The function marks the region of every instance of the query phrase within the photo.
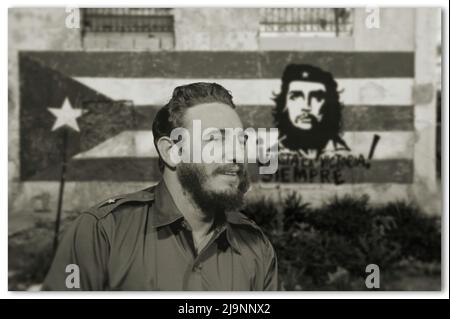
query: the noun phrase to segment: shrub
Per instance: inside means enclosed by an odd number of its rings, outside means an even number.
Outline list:
[[[283,207],[282,228],[284,232],[288,231],[293,227],[298,227],[296,226],[302,227],[303,224],[309,211],[309,203],[304,203],[302,197],[298,193],[293,192],[284,199],[282,207]]]
[[[439,218],[431,217],[422,213],[417,206],[404,202],[399,201],[386,204],[381,206],[376,209],[376,214],[383,217],[390,216],[395,222],[396,227],[387,230],[386,235],[389,240],[399,244],[401,251],[401,255],[405,258],[413,258],[422,261],[429,262],[434,261],[441,262],[441,235]]]
[[[53,246],[54,222],[45,220],[36,221],[35,228],[22,231],[9,237],[8,242],[8,269],[10,270],[8,286],[10,290],[24,290],[32,284],[41,284],[45,278],[52,261],[53,255]],[[60,235],[62,236],[67,227],[78,215],[78,213],[70,213],[61,221]]]
[[[440,232],[438,220],[423,213],[412,204],[405,202],[395,202],[377,206],[371,205],[367,196],[358,197],[346,196],[340,198],[336,197],[317,208],[311,208],[299,195],[292,193],[279,205],[266,199],[246,207],[243,212],[253,218],[264,231],[269,234],[279,260],[279,271],[282,289],[289,290],[303,289],[307,290],[352,289],[365,289],[364,282],[366,276],[365,269],[368,264],[377,264],[384,273],[400,271],[406,274],[406,265],[414,266],[416,270],[437,269],[436,264],[440,262]],[[278,221],[279,232],[274,232]]]
[[[275,202],[265,197],[264,197],[259,200],[248,201],[242,210],[242,211],[246,216],[250,218],[263,229],[264,232],[272,241],[274,234],[275,236],[280,227],[280,224],[278,219],[279,213]]]

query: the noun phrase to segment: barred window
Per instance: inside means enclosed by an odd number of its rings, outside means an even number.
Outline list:
[[[171,13],[171,9],[163,8],[87,8],[82,10],[82,14],[83,28],[85,32],[173,32],[173,16]]]
[[[172,49],[174,46],[174,20],[172,9],[168,8],[85,8],[81,9],[82,29],[82,35],[84,43],[88,48],[125,49]]]
[[[353,21],[354,9],[342,8],[263,8],[260,24],[260,31],[263,33],[294,33],[308,37],[320,36],[327,37],[334,37],[351,36],[353,32]]]

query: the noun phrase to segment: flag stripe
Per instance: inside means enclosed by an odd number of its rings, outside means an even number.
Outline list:
[[[261,181],[271,183],[275,182],[286,183],[315,183],[328,184],[332,183],[337,184],[345,184],[349,183],[353,184],[364,183],[412,183],[413,179],[413,160],[404,160],[396,159],[394,160],[379,160],[371,161],[369,169],[363,166],[351,167],[343,167],[339,169],[329,168],[320,168],[318,163],[316,167],[303,169],[299,168],[295,165],[279,165],[277,172],[271,176],[257,174],[258,169],[255,165],[250,166],[251,172],[251,177],[253,182]]]
[[[115,136],[112,137],[90,149],[74,156],[75,159],[100,158],[111,157],[109,158],[132,157],[159,157],[153,142],[153,135],[151,131],[124,131]]]
[[[342,137],[351,148],[351,153],[357,156],[361,154],[367,157],[369,153],[373,138],[375,134],[379,135],[380,139],[374,152],[373,159],[393,159],[397,158],[406,159],[413,159],[414,147],[414,132],[345,132]],[[153,135],[151,131],[126,131],[115,136],[87,151],[79,154],[73,157],[77,159],[98,158],[121,158],[144,157],[158,157],[153,141]],[[279,136],[275,136],[273,140],[277,141]]]
[[[165,52],[89,52],[82,51],[56,52],[23,51],[20,55],[36,60],[49,67],[72,76],[85,77],[125,77],[142,78],[146,77],[185,78],[207,78],[211,79],[232,78],[252,79],[271,78],[280,78],[286,65],[293,63],[311,64],[330,72],[336,77],[343,78],[365,78],[369,77],[378,78],[414,77],[414,52],[332,52],[258,51],[239,52],[227,51],[187,51]]]
[[[281,83],[280,79],[232,79],[228,78],[216,79],[194,78],[185,79],[177,78],[122,78],[76,77],[75,80],[115,100],[130,100],[136,105],[162,105],[168,102],[175,87],[195,82],[210,81],[216,81],[227,89],[231,91],[235,103],[242,105],[268,105],[273,104],[273,96],[280,91]],[[396,105],[400,106],[413,104],[412,91],[414,80],[410,78],[361,78],[357,79],[337,78],[340,101],[347,105]]]
[[[142,181],[149,182],[156,181],[161,177],[158,167],[158,158],[102,158],[100,159],[86,159],[72,160],[68,163],[66,179],[70,181]],[[413,164],[412,160],[404,159],[396,159],[394,160],[377,160],[371,161],[371,165],[369,169],[363,167],[343,168],[339,173],[342,179],[346,183],[411,183],[413,180]],[[37,174],[29,180],[52,181],[60,180],[60,169],[55,166]],[[257,168],[254,164],[250,166],[251,176],[253,181],[258,181],[261,176],[257,174]],[[285,168],[279,167],[279,174],[283,174],[288,177],[292,173],[288,171],[294,167],[292,165]],[[316,178],[311,180],[311,183],[328,183],[320,181],[320,174]]]
[[[343,127],[343,131],[410,131],[414,130],[414,110],[412,106],[403,106],[381,105],[377,107],[360,105],[344,105],[342,109]],[[272,114],[275,105],[245,105],[247,106],[238,105],[236,109],[241,118],[245,127],[266,128],[275,127]],[[135,119],[136,130],[151,130],[153,119],[161,106],[151,105],[145,106],[138,106],[133,109],[136,113]]]

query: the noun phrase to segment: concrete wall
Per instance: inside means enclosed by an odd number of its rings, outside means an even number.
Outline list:
[[[65,28],[66,11],[62,8],[54,9],[10,8],[8,18],[8,121],[9,125],[8,148],[8,182],[9,214],[34,214],[33,197],[48,194],[55,208],[54,184],[50,189],[45,184],[23,183],[19,182],[19,114],[20,110],[18,52],[22,50],[81,50],[81,41],[79,30]]]
[[[436,59],[436,39],[434,35],[439,31],[439,20],[440,10],[432,9],[422,9],[417,12],[415,23],[415,89],[414,93],[415,107],[415,131],[416,135],[414,163],[415,178],[414,185],[414,198],[425,206],[429,211],[441,212],[442,200],[441,186],[440,181],[436,180],[436,143],[436,118],[437,114],[436,107],[436,92],[439,88],[438,74],[436,68],[432,66]]]
[[[259,9],[174,9],[175,23],[175,50],[231,50],[235,51],[276,50],[385,51],[415,51],[415,132],[416,136],[415,149],[415,185],[346,185],[338,187],[322,185],[305,185],[300,188],[307,201],[320,202],[326,197],[335,194],[339,195],[347,193],[360,194],[367,193],[375,199],[390,200],[405,198],[416,200],[430,213],[440,213],[441,197],[438,182],[435,177],[435,136],[436,114],[435,110],[436,70],[435,44],[437,28],[437,9],[381,9],[380,29],[366,29],[364,21],[367,15],[364,9],[357,9],[355,16],[354,37],[345,39],[299,39],[295,40],[259,37]],[[9,213],[31,215],[41,212],[45,215],[52,216],[55,211],[58,183],[54,182],[19,182],[19,91],[17,53],[21,50],[41,50],[45,51],[84,50],[79,30],[66,28],[64,23],[66,16],[65,9],[36,9],[14,8],[9,11],[9,94],[8,98],[9,136]],[[93,204],[111,195],[131,191],[146,186],[145,183],[116,183],[104,182],[91,184],[87,182],[69,182],[66,186],[65,211],[76,210]],[[279,197],[286,193],[277,185],[255,185],[253,195],[262,193]],[[298,186],[287,186],[286,189],[298,190]]]
[[[259,9],[247,9],[205,8],[197,9],[175,9],[175,38],[177,50],[258,50],[259,14]]]

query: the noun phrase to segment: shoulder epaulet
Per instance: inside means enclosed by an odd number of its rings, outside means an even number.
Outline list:
[[[256,224],[257,223],[245,215],[243,214],[242,213],[243,218],[242,216],[243,223],[259,231],[262,231],[260,227]]]
[[[261,231],[260,227],[251,219],[243,213],[237,212],[235,213],[234,213],[232,217],[229,219],[232,223],[242,225],[249,226],[259,231]]]
[[[112,212],[118,207],[124,204],[134,202],[139,202],[143,203],[148,202],[152,202],[154,199],[154,192],[152,187],[148,189],[143,190],[136,192],[127,194],[115,196],[103,201],[89,209],[87,212],[93,214],[98,218],[102,218]]]
[[[240,213],[237,213],[233,219],[235,219],[231,222],[240,226],[244,226],[245,229],[250,233],[257,236],[256,237],[257,241],[262,240],[264,244],[268,244],[269,243],[266,235],[262,229],[250,218],[244,214],[239,212]]]

